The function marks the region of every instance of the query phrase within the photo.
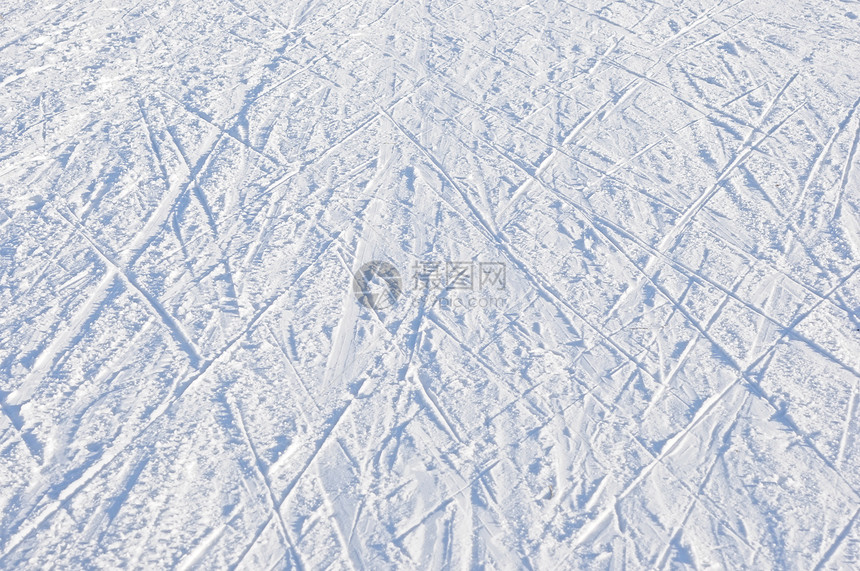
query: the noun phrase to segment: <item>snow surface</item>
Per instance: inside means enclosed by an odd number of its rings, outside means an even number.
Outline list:
[[[790,0],[533,0],[311,0],[3,1],[0,16],[0,569],[159,568],[850,569],[860,564],[860,2]],[[376,276],[369,296],[356,295],[355,275],[372,260],[400,274],[400,296]]]

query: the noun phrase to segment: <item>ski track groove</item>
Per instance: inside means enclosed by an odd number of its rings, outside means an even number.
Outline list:
[[[298,273],[291,285],[282,292],[269,298],[246,327],[229,341],[222,350],[206,361],[184,382],[178,377],[170,391],[171,395],[157,406],[150,417],[129,441],[111,454],[109,458],[99,461],[86,470],[82,476],[71,482],[58,494],[59,500],[51,502],[26,528],[11,535],[10,539],[0,552],[1,563],[11,552],[47,519],[98,476],[104,469],[118,458],[157,421],[175,406],[193,384],[205,376],[212,366],[226,356],[242,338],[251,333],[256,325],[269,311],[278,302],[284,297],[301,278],[307,269],[314,265],[319,256],[331,246],[334,241],[329,241],[317,257]]]
[[[276,496],[264,465],[247,431],[242,413],[239,404],[232,399],[229,399],[227,404],[229,409],[235,410],[236,425],[240,430],[247,447],[253,458],[253,463],[258,477],[265,487],[268,494],[268,506],[272,513],[271,518],[277,515],[277,521],[286,542],[286,546],[293,554],[297,562],[299,570],[304,569],[298,549],[290,534],[289,529],[278,506]]]
[[[838,217],[841,210],[842,202],[855,161],[857,150],[860,145],[860,119],[858,119],[858,123],[852,144],[845,162],[843,171],[840,183],[839,192],[835,200],[835,206],[833,215],[831,217],[831,223]],[[857,104],[855,104],[855,112],[857,108]]]
[[[653,563],[656,564],[656,568],[662,571],[666,567],[673,543],[677,542],[680,537],[695,506],[701,501],[700,499],[705,487],[709,482],[714,469],[718,462],[723,459],[725,450],[720,449],[714,456],[702,480],[697,487],[695,493],[691,494],[691,499],[686,509],[684,517],[680,524],[676,527],[668,540],[664,550]],[[734,415],[733,419],[724,432],[723,439],[725,448],[727,445],[732,432],[737,424],[740,413],[748,400],[750,393],[747,393]],[[725,526],[729,530],[749,546],[745,539],[740,536],[730,525]]]
[[[75,221],[55,207],[57,213],[72,229],[83,237],[105,264],[122,279],[124,283],[139,295],[146,302],[147,306],[162,322],[175,341],[179,349],[187,355],[193,368],[197,367],[202,359],[198,349],[182,326],[153,295],[144,290],[134,277],[107,253],[89,234],[79,222]],[[69,214],[73,215],[70,209]]]
[[[578,547],[592,535],[598,532],[601,526],[615,510],[618,504],[644,480],[654,467],[679,446],[695,427],[703,421],[732,388],[736,387],[744,379],[751,385],[757,386],[759,396],[779,414],[780,410],[766,395],[759,384],[749,377],[750,372],[754,369],[772,353],[787,335],[787,330],[752,362],[734,381],[730,383],[717,395],[712,395],[698,411],[692,421],[666,443],[658,456],[638,473],[640,474],[617,495],[612,507],[606,509],[584,526],[574,541],[574,546],[563,562],[564,564]],[[789,423],[789,427],[815,454],[823,463],[835,473],[836,478],[854,493],[854,502],[860,500],[860,493],[846,480],[842,474],[813,443],[808,435],[802,432],[794,423]],[[815,310],[825,299],[821,299],[804,314],[795,319],[789,331]],[[831,295],[860,268],[859,266],[853,272],[829,292],[825,298]]]
[[[813,569],[817,571],[824,568],[824,566],[834,554],[836,550],[849,533],[860,512],[860,508],[859,506],[843,529],[834,539]]]
[[[141,298],[149,315],[144,329],[155,326],[160,334],[165,329],[180,352],[181,366],[166,393],[127,440],[119,433],[119,445],[96,457],[98,459],[61,488],[55,501],[43,494],[30,512],[16,522],[17,528],[1,535],[0,566],[20,564],[20,559],[12,556],[29,539],[48,529],[46,523],[58,512],[75,518],[72,501],[80,491],[90,489],[108,467],[120,460],[120,495],[101,501],[92,520],[78,523],[89,535],[113,526],[114,509],[120,510],[149,460],[136,442],[148,433],[157,433],[161,420],[179,416],[179,403],[201,380],[216,374],[217,389],[225,392],[223,399],[233,423],[222,427],[230,432],[237,430],[253,463],[253,474],[247,474],[266,487],[265,502],[269,514],[253,524],[259,523],[249,536],[241,538],[243,550],[229,555],[231,570],[242,566],[267,533],[276,529],[283,554],[271,553],[272,568],[292,566],[303,569],[305,566],[297,546],[306,544],[309,537],[304,525],[293,540],[284,512],[289,507],[299,484],[303,483],[326,445],[337,444],[358,474],[375,462],[377,471],[389,443],[396,440],[395,455],[401,454],[401,432],[412,420],[424,416],[432,425],[438,441],[419,444],[444,468],[434,483],[446,490],[431,508],[414,513],[390,529],[393,545],[375,553],[379,561],[417,567],[431,562],[455,567],[455,548],[466,542],[461,563],[503,565],[506,558],[517,554],[518,564],[528,569],[540,568],[548,560],[561,567],[580,555],[587,541],[614,520],[613,536],[631,545],[636,539],[621,503],[650,477],[660,464],[692,498],[685,505],[676,505],[680,519],[671,529],[660,530],[659,545],[647,565],[661,570],[671,564],[672,548],[680,547],[693,513],[701,508],[718,519],[720,506],[699,495],[708,484],[719,462],[725,462],[724,453],[732,445],[732,435],[752,395],[770,405],[786,428],[791,445],[800,445],[811,461],[807,464],[836,482],[834,489],[850,490],[845,501],[856,504],[860,495],[845,475],[851,469],[851,426],[859,401],[857,379],[860,377],[852,359],[845,360],[843,352],[850,351],[850,332],[847,346],[840,341],[837,349],[807,330],[808,336],[798,331],[801,324],[823,306],[845,315],[857,326],[851,305],[854,293],[847,290],[860,265],[851,264],[850,258],[837,263],[817,262],[816,253],[820,248],[808,227],[803,235],[793,219],[806,201],[840,138],[850,136],[860,100],[856,101],[811,160],[805,177],[800,178],[802,186],[791,207],[782,208],[766,190],[767,182],[760,183],[756,197],[761,210],[756,214],[773,221],[775,214],[784,233],[783,248],[794,239],[820,277],[806,283],[803,277],[790,275],[789,268],[764,255],[751,252],[744,246],[743,237],[730,240],[727,249],[743,256],[747,270],[726,287],[703,266],[699,269],[675,259],[671,256],[698,215],[738,170],[760,181],[744,164],[757,151],[777,163],[762,147],[800,110],[812,107],[807,99],[789,111],[788,115],[764,131],[776,109],[778,109],[798,76],[823,81],[824,76],[802,74],[789,63],[773,68],[773,76],[786,79],[769,100],[743,108],[743,111],[759,111],[758,124],[752,125],[725,110],[770,82],[766,81],[756,86],[746,83],[744,93],[715,108],[712,98],[695,86],[698,96],[673,87],[671,78],[664,84],[661,76],[669,72],[669,63],[706,45],[715,53],[714,41],[733,32],[729,42],[737,40],[734,31],[764,11],[767,5],[746,14],[735,12],[734,20],[727,24],[723,16],[747,0],[711,0],[710,5],[682,11],[679,7],[650,4],[647,11],[634,7],[634,18],[613,6],[579,8],[570,0],[551,4],[551,13],[546,14],[536,29],[518,24],[548,7],[535,1],[507,13],[492,6],[480,6],[483,21],[476,20],[474,32],[466,21],[463,30],[454,29],[461,16],[443,17],[462,4],[461,0],[442,7],[437,14],[430,5],[405,6],[401,0],[391,2],[367,2],[341,20],[339,17],[356,6],[338,1],[337,5],[326,5],[322,0],[301,0],[288,15],[290,24],[284,24],[267,2],[227,0],[231,7],[226,10],[253,28],[252,21],[267,29],[285,31],[283,48],[275,50],[274,60],[264,58],[272,46],[243,39],[244,30],[238,24],[234,31],[225,19],[217,21],[216,29],[241,39],[245,49],[256,53],[248,67],[261,72],[263,76],[251,75],[252,81],[242,86],[234,85],[234,99],[217,109],[184,101],[153,84],[155,90],[182,108],[177,113],[196,117],[214,129],[215,134],[203,136],[195,150],[202,152],[195,165],[169,128],[163,132],[152,121],[166,102],[160,104],[151,98],[129,97],[131,107],[136,102],[140,112],[140,125],[155,163],[149,163],[164,182],[164,191],[143,221],[143,225],[118,252],[108,245],[107,239],[96,239],[99,231],[91,226],[97,223],[90,213],[100,213],[108,187],[93,192],[94,199],[84,199],[83,214],[72,209],[61,197],[50,196],[63,202],[64,210],[55,205],[51,206],[76,235],[80,235],[107,268],[94,288],[87,292],[79,309],[37,356],[24,381],[12,395],[25,396],[63,360],[64,355],[77,348],[75,338],[100,305],[106,291],[119,280],[129,296]],[[349,220],[337,231],[329,230],[326,214],[343,206],[336,199],[337,188],[322,183],[319,189],[303,194],[300,201],[287,203],[298,208],[306,226],[294,238],[302,247],[302,261],[309,262],[296,269],[287,288],[268,289],[261,302],[239,315],[239,292],[249,264],[263,261],[272,233],[279,230],[281,210],[295,189],[286,183],[307,172],[335,177],[340,166],[327,162],[328,157],[348,154],[347,144],[372,126],[384,123],[383,115],[441,178],[440,190],[433,188],[429,192],[484,240],[485,245],[495,249],[535,294],[517,302],[534,309],[537,300],[554,309],[556,325],[567,330],[567,341],[575,337],[582,341],[582,329],[596,334],[590,347],[572,348],[564,363],[571,365],[602,348],[615,361],[608,375],[622,387],[614,396],[597,391],[596,384],[572,378],[583,391],[570,401],[549,409],[543,401],[549,396],[538,388],[548,381],[543,373],[521,391],[497,368],[508,362],[504,358],[495,364],[483,356],[483,350],[509,330],[519,346],[530,346],[541,339],[541,332],[528,330],[524,324],[512,322],[494,332],[493,338],[476,351],[470,347],[471,340],[462,323],[447,321],[428,307],[426,297],[413,320],[407,316],[391,331],[377,312],[368,313],[370,324],[379,325],[374,341],[385,341],[387,349],[396,351],[399,363],[395,372],[407,403],[404,409],[394,411],[391,425],[380,440],[368,443],[375,452],[362,457],[349,453],[355,435],[347,436],[346,443],[339,435],[349,429],[340,429],[347,414],[355,421],[353,402],[374,395],[377,387],[361,394],[366,378],[351,395],[337,393],[341,401],[327,411],[314,396],[310,382],[306,383],[299,371],[303,363],[294,363],[286,344],[289,341],[272,327],[271,320],[309,270],[315,268],[332,248],[346,271],[363,260],[364,248],[377,251],[390,233],[373,228],[354,228]],[[532,437],[536,443],[546,427],[552,450],[544,452],[551,459],[556,453],[555,446],[582,445],[587,449],[596,445],[574,425],[566,438],[557,433],[557,427],[565,425],[565,413],[575,406],[594,406],[605,420],[614,422],[625,415],[624,400],[646,379],[657,385],[650,391],[643,418],[658,407],[666,392],[674,389],[673,382],[703,339],[721,354],[721,359],[738,375],[703,400],[685,425],[673,420],[671,436],[656,453],[639,438],[631,438],[650,460],[644,460],[633,477],[620,482],[621,491],[608,501],[601,495],[615,474],[612,469],[595,458],[601,477],[593,489],[583,483],[583,493],[589,493],[587,511],[599,509],[583,526],[574,530],[567,554],[543,550],[566,546],[550,534],[563,516],[564,501],[574,501],[575,486],[554,490],[552,511],[547,506],[533,508],[522,516],[545,518],[542,533],[533,536],[514,525],[512,529],[511,509],[521,510],[523,505],[502,506],[483,477],[502,462],[511,462],[513,470],[520,471],[513,486],[518,492],[529,489],[530,475],[525,473],[526,466],[507,456]],[[339,65],[343,47],[357,40],[374,49],[373,43],[363,39],[381,27],[399,35],[399,18],[417,20],[416,47],[423,44],[424,52],[411,54],[400,43],[375,48],[385,65],[398,66],[392,73],[401,82],[391,99],[365,106],[358,122],[354,113],[347,118],[353,122],[343,133],[343,121],[334,134],[323,135],[324,147],[305,154],[299,164],[284,164],[267,152],[271,127],[281,120],[280,116],[270,119],[258,141],[262,140],[262,148],[253,146],[247,119],[255,104],[305,72],[321,78],[342,98],[350,89],[344,79],[358,83],[365,79]],[[607,244],[614,264],[637,277],[613,300],[609,312],[596,318],[569,302],[563,287],[556,288],[552,270],[544,272],[531,254],[521,254],[506,233],[509,226],[528,232],[515,217],[528,205],[529,191],[537,185],[548,197],[557,197],[581,216],[581,220]],[[230,384],[217,377],[219,367],[231,359],[242,340],[254,335],[268,336],[306,398],[299,398],[296,406],[310,429],[303,441],[297,441],[300,456],[307,456],[284,489],[278,491],[271,480],[272,472],[297,459],[292,445],[268,466],[260,456],[250,435],[240,403],[232,393],[227,394]],[[431,331],[440,330],[466,359],[472,358],[500,391],[512,390],[513,400],[499,403],[499,411],[488,417],[488,427],[516,403],[525,401],[541,424],[524,434],[516,443],[492,441],[475,464],[452,451],[472,438],[468,423],[460,424],[456,416],[439,405],[442,398],[451,398],[451,392],[434,392],[431,377],[423,375],[422,344]],[[214,352],[203,354],[182,323],[169,312],[166,304],[144,289],[134,272],[135,265],[163,231],[169,232],[168,219],[172,222],[180,250],[195,284],[223,266],[230,289],[233,292],[230,302],[236,302],[239,333],[226,339]],[[687,206],[673,205],[616,176],[617,172],[631,172],[647,179],[651,172],[631,165],[666,141],[673,142],[682,131],[705,121],[721,127],[726,122],[750,129],[722,170],[714,169],[717,180]],[[804,424],[805,432],[791,419],[795,410],[781,408],[779,399],[763,390],[765,372],[777,358],[780,349],[796,341],[838,374],[853,380],[835,458],[832,460],[814,444],[821,441],[815,431]],[[617,123],[619,114],[630,105],[638,111],[637,98],[647,86],[655,86],[664,94],[699,114],[661,131],[645,147],[619,155],[599,151],[599,156],[612,166],[604,171],[576,158],[576,150],[589,152],[587,143],[610,125],[605,122],[614,115]],[[209,166],[223,155],[228,139],[236,142],[256,159],[242,159],[267,172],[253,181],[256,197],[265,197],[245,223],[255,238],[249,238],[227,221],[242,215],[242,202],[246,198],[236,195],[240,207],[217,218],[200,184],[210,180]],[[432,66],[433,58],[440,58],[446,66],[457,60],[462,63],[463,53],[494,62],[528,79],[518,86],[530,91],[525,98],[540,105],[524,118],[495,105],[469,99],[468,84],[454,81],[452,76],[443,74],[444,68]],[[567,68],[578,56],[550,54],[557,59],[549,70],[562,70],[563,85],[530,71],[542,63],[537,53],[502,50],[513,42],[516,49],[536,39],[530,35],[542,25],[543,33],[552,36],[564,30],[560,18],[572,14],[577,18],[586,18],[589,33],[619,32],[605,48],[589,55],[587,69]],[[478,152],[469,148],[472,144],[500,157],[501,164],[509,164],[525,176],[506,202],[500,194],[492,206],[480,182],[476,185],[461,183],[451,174],[460,166],[452,163],[443,145],[422,144],[424,133],[449,133],[448,125],[457,124],[456,144],[467,154]],[[649,205],[661,204],[665,210],[675,214],[674,224],[661,222],[661,225],[671,225],[654,246],[620,223],[599,214],[587,201],[610,179],[646,197]],[[535,116],[534,129],[546,118],[538,115],[549,107],[551,116],[563,114],[561,102],[569,109],[581,104],[573,90],[583,86],[574,83],[583,74],[595,76],[621,70],[632,75],[632,80],[614,73],[610,87],[604,87],[606,99],[588,110],[556,145],[557,140],[543,141],[528,130]],[[381,499],[374,497],[374,504],[365,506],[366,496],[362,496],[349,525],[334,521],[338,511],[335,494],[321,483],[323,503],[340,549],[334,548],[335,563],[356,568],[364,567],[354,555],[360,551],[353,546],[363,540],[359,530],[361,523],[377,516]],[[739,401],[732,419],[715,419],[710,435],[710,446],[719,448],[711,457],[700,482],[688,482],[675,475],[666,461],[697,435],[697,430],[731,401],[731,408]],[[858,146],[860,146],[860,120],[854,130],[845,162],[838,169],[837,181],[830,189],[814,195],[816,204],[826,203],[834,240],[838,240],[838,231],[853,232],[853,219],[849,215],[839,216],[854,174]],[[183,241],[178,218],[189,191],[205,215],[199,220],[183,216],[182,224],[199,224],[209,230],[215,247],[206,253],[221,260],[207,265],[200,278],[192,270],[193,257],[186,247],[200,236]],[[744,347],[747,351],[743,359],[712,336],[712,328],[725,314],[730,303],[736,303],[754,315],[757,333]],[[160,42],[161,48],[139,46],[135,63],[150,70],[156,66],[151,54],[169,55],[164,63],[171,73],[182,73],[186,62],[181,54],[174,54],[165,34],[164,19],[180,16],[176,1],[164,13],[141,13],[156,38],[146,37],[147,41]],[[218,545],[239,514],[199,527],[191,544],[175,558],[174,564],[182,568],[195,566]],[[590,192],[584,203],[569,196],[544,177],[561,155],[597,175],[575,191]],[[46,142],[48,120],[61,114],[46,115],[46,102],[40,97],[38,124],[29,121],[22,134],[38,139],[34,128],[41,126],[41,147],[36,142],[16,149],[21,154],[60,153],[71,147],[59,172],[65,169],[65,162],[77,167],[80,150],[71,141],[52,146]],[[658,291],[659,303],[653,307],[666,312],[660,328],[653,328],[650,335],[628,337],[623,334],[628,328],[639,329],[651,318],[647,309],[641,315],[630,317],[629,297],[647,285]],[[418,90],[427,83],[442,88],[449,96],[463,101],[482,117],[500,119],[503,126],[491,125],[484,134],[469,126],[453,108],[446,112],[440,100],[422,95]],[[325,383],[333,385],[346,375],[343,350],[357,339],[349,339],[349,326],[352,325],[345,313],[335,327],[325,369]],[[812,555],[816,570],[829,564],[849,536],[860,513],[856,508],[843,528],[834,527],[849,513],[837,515],[840,518],[826,537],[822,531],[819,552]],[[394,163],[382,165],[374,160],[355,166],[354,160],[348,166],[349,182],[375,164],[378,171],[368,184],[376,193],[371,198],[364,193],[358,197],[365,205],[356,214],[349,209],[356,219],[363,219],[367,208],[378,200],[397,205],[396,197],[380,196],[382,184],[376,178]],[[707,285],[719,293],[719,301],[707,317],[697,319],[685,304],[694,284]],[[434,542],[435,551],[428,560],[426,551],[410,553],[404,540],[433,520],[439,526],[439,541]],[[517,142],[539,140],[543,159],[537,165],[530,164],[524,155],[509,151],[493,140],[493,134],[502,129],[504,136]],[[680,317],[693,331],[681,354],[668,357],[667,337],[658,335]],[[35,463],[40,464],[39,455],[22,432],[19,414],[0,401],[0,409],[10,422],[10,428],[0,434],[0,443],[5,447],[8,438],[20,438]],[[19,94],[24,83],[41,77],[53,67],[34,65],[26,69],[15,69],[0,81],[10,92]],[[84,29],[98,20],[96,13],[87,14],[81,4],[61,1],[62,15],[53,6],[56,24],[65,19]],[[649,41],[648,34],[659,31],[655,21],[653,29],[635,31],[663,7],[660,17],[680,17],[682,23],[668,39]],[[771,272],[767,286],[771,288],[764,302],[739,293],[749,277],[763,268]],[[8,172],[10,184],[18,184],[14,177],[30,168],[29,181],[48,180],[48,166],[38,171],[13,154],[0,157],[0,163],[12,157],[13,167],[0,175],[3,185]],[[411,133],[408,120],[395,119],[394,109],[407,98],[418,102],[421,125],[430,124],[420,135]],[[775,552],[761,543],[751,545],[734,525],[725,524],[734,541],[749,548],[748,565],[756,567]],[[788,286],[789,282],[814,299],[809,303],[805,299],[787,317],[777,317],[780,294],[801,297]],[[663,265],[680,273],[689,282],[677,299],[658,277]],[[43,30],[49,15],[0,46],[4,55],[16,50],[8,48],[23,45],[25,50],[33,45],[25,44],[32,30]],[[768,63],[769,52],[743,53],[748,66],[740,68],[741,76],[763,71],[759,68]],[[0,200],[0,212],[6,212],[0,232],[12,227],[12,218],[15,217],[15,226],[23,219],[16,203],[11,214]],[[274,78],[263,69],[272,69],[285,59],[296,65],[286,77]],[[77,36],[72,28],[65,28],[51,39],[67,47]],[[304,65],[286,57],[294,48],[313,50],[311,57],[303,56]],[[641,56],[652,63],[643,74],[625,66],[639,63],[630,56]],[[327,78],[316,67],[327,59],[341,72]],[[780,160],[775,168],[784,168],[791,176],[800,172],[789,160]],[[740,81],[727,62],[734,65],[743,60],[722,60],[731,80]],[[125,349],[109,362],[128,363]],[[102,124],[93,122],[82,131],[89,136]],[[170,172],[174,153],[183,173]],[[438,122],[425,109],[431,107],[446,119]],[[643,554],[623,550],[627,563]],[[648,255],[642,261],[628,245],[634,245]],[[159,521],[173,513],[164,505],[158,514]],[[413,391],[403,386],[411,375],[417,384]],[[734,561],[720,551],[720,561],[727,567]],[[83,425],[80,420],[72,426],[72,441]],[[154,539],[154,527],[143,530],[143,538]],[[99,36],[92,50],[111,43]],[[846,113],[844,104],[824,120]],[[789,562],[787,551],[776,551],[781,562]],[[734,144],[721,138],[723,154]],[[440,235],[428,238],[428,243],[439,245]],[[711,227],[701,230],[711,236],[719,235]],[[344,304],[352,302],[350,292],[343,293]],[[470,482],[459,473],[471,469]],[[489,527],[483,518],[488,512],[493,520]],[[93,165],[104,172],[110,163]],[[138,6],[136,5],[121,15],[121,21]],[[371,376],[368,385],[384,382]],[[491,451],[496,459],[486,464],[487,456]],[[366,478],[358,483],[366,494]],[[308,530],[321,520],[311,518]],[[66,283],[77,288],[76,277]],[[553,343],[566,340],[549,335]],[[98,379],[112,379],[105,371]],[[697,553],[690,564],[698,567]],[[490,500],[483,504],[478,495],[485,496]],[[729,134],[742,138],[726,125]],[[341,25],[356,26],[343,32]],[[548,554],[564,556],[547,560]],[[149,17],[157,19],[157,31]],[[140,552],[135,555],[135,564],[139,564]],[[617,53],[622,43],[627,50]],[[43,281],[43,269],[36,283]],[[779,49],[788,49],[770,41]],[[233,264],[228,252],[234,252]],[[561,229],[564,219],[557,220]],[[563,230],[572,239],[571,231]]]
[[[639,246],[648,250],[651,254],[662,258],[673,267],[688,275],[717,288],[737,302],[782,328],[782,324],[748,302],[744,301],[720,284],[709,278],[668,257],[657,248],[652,247],[600,216],[602,222],[618,233],[636,241]],[[637,266],[614,240],[594,225],[590,218],[598,215],[580,204],[572,201],[554,189],[549,187],[535,175],[527,172],[515,162],[510,161],[517,167],[539,185],[560,197],[575,208],[584,214],[592,227],[611,242],[617,251],[626,257],[631,264],[668,299],[674,303],[677,307],[697,329],[701,329],[701,325],[696,322],[669,296],[664,292],[662,288],[652,281],[647,271],[649,263],[644,270]],[[795,331],[794,334],[836,363],[859,376],[860,374],[833,355]],[[783,87],[777,95],[777,97],[784,92],[796,76],[796,73]],[[721,347],[702,329],[703,334],[715,347]],[[625,294],[618,298],[614,307],[618,307],[624,300]],[[770,134],[766,134],[758,143],[749,147],[750,152]],[[786,121],[791,115],[778,124],[772,131],[776,129]],[[609,311],[607,321],[612,318],[613,311]],[[816,292],[811,292],[820,298],[822,296]],[[500,153],[501,157],[506,157],[505,153]],[[804,284],[800,284],[806,289],[809,289]],[[638,287],[627,290],[634,291]],[[727,356],[727,352],[721,348]]]
[[[641,363],[634,358],[633,357],[633,356],[629,354],[613,342],[610,340],[611,343],[620,350],[621,353],[631,362],[644,371],[648,375],[653,377],[649,371],[646,370],[648,369],[643,369]],[[555,299],[560,303],[564,305],[573,311],[574,314],[578,315],[577,313],[567,306],[567,305],[560,296],[555,296]],[[726,387],[725,391],[721,394],[717,400],[720,400],[724,394],[728,391],[728,389],[737,384],[737,380],[736,382]],[[551,301],[552,301],[547,294],[550,293],[546,290],[544,290],[544,294],[550,302]],[[598,333],[605,337],[600,330],[593,326],[592,326]],[[711,341],[715,346],[719,347],[718,343],[717,345],[712,339]],[[688,431],[692,429],[692,426],[688,426],[686,430]],[[737,364],[733,364],[736,369],[739,368]],[[522,272],[527,276],[529,276],[528,272]],[[706,337],[710,338],[706,333],[702,332]],[[655,464],[653,464],[649,467],[652,469]],[[453,181],[449,180],[451,179],[447,177],[449,181],[453,184]],[[676,302],[676,306],[679,310],[680,308]],[[713,407],[716,403],[716,400],[711,406]],[[628,492],[633,490],[632,486],[629,491]],[[417,143],[413,138],[413,142]],[[647,472],[643,477],[647,476]],[[588,323],[587,321],[583,319],[586,323]],[[650,469],[649,468],[648,473],[650,473]],[[727,352],[725,356],[728,356]],[[638,481],[634,482],[638,484]],[[603,406],[606,407],[605,403]],[[656,461],[655,462],[659,461],[659,459]],[[685,433],[684,435],[681,436],[685,436]]]
[[[560,311],[569,327],[573,330],[573,321],[563,312],[562,307],[585,323],[618,352],[633,363],[650,377],[654,377],[645,367],[597,326],[588,321],[559,295],[552,286],[536,271],[530,272],[528,268],[513,252],[508,246],[506,242],[498,239],[499,235],[488,226],[484,218],[477,210],[472,202],[466,197],[465,193],[450,177],[428,151],[415,140],[413,135],[407,131],[391,118],[392,122],[427,156],[440,173],[454,189],[458,191],[477,222],[467,219],[472,224],[504,253],[506,258],[514,264],[520,271],[524,278],[537,287],[545,298]]]
[[[804,102],[781,121],[772,128],[753,145],[747,141],[742,145],[742,149],[738,151],[734,159],[721,171],[713,185],[700,195],[687,209],[682,215],[679,220],[660,242],[658,247],[660,251],[667,252],[676,247],[682,235],[692,223],[693,219],[706,205],[720,189],[723,182],[728,179],[729,175],[745,161],[761,144],[775,133],[789,118],[807,104]]]

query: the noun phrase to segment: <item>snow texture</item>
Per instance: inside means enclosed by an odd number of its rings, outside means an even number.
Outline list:
[[[55,3],[3,0],[0,20],[0,569],[444,569],[858,569],[860,559],[860,2],[788,0],[297,0],[60,0]]]

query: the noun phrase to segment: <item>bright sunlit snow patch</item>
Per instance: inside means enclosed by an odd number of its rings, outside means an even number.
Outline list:
[[[677,2],[346,0],[166,2],[68,0],[54,5],[7,1],[0,9],[0,568],[277,568],[776,569],[857,568],[860,560],[860,5],[853,1],[698,0]]]

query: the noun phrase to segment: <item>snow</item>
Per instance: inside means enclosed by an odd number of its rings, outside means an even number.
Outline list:
[[[59,1],[52,5],[8,0],[0,15],[0,569],[153,568],[850,569],[860,559],[860,2],[760,0],[611,1],[361,0]]]

